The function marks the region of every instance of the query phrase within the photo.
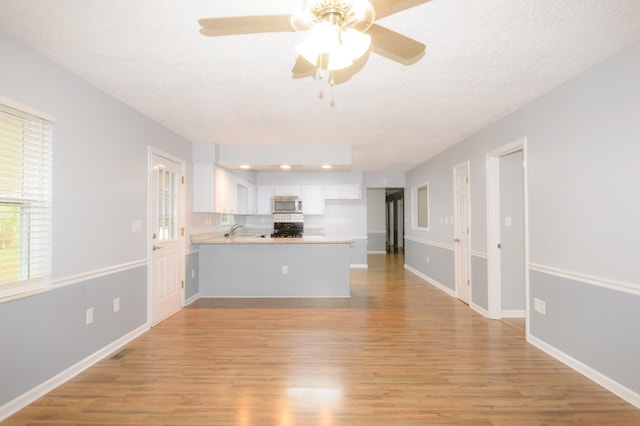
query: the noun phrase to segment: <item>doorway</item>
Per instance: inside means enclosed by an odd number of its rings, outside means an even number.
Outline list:
[[[528,284],[527,270],[528,244],[526,149],[526,139],[522,139],[499,149],[487,155],[487,196],[488,218],[487,238],[488,270],[488,316],[495,319],[507,318],[527,318]]]
[[[390,253],[397,252],[404,252],[404,188],[387,188],[385,191],[386,217],[386,252]]]
[[[180,309],[183,303],[184,267],[184,162],[167,154],[150,149],[149,154],[149,207],[150,217],[149,222],[150,246],[149,250],[151,259],[149,283],[149,322],[153,326]]]

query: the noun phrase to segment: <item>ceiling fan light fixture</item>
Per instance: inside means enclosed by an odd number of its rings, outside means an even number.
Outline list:
[[[371,36],[362,33],[373,23],[375,13],[371,4],[368,0],[354,0],[350,1],[336,0],[311,0],[306,6],[303,13],[309,16],[306,20],[310,23],[308,36],[301,43],[296,46],[296,51],[304,58],[314,66],[318,65],[319,57],[325,54],[329,56],[326,62],[326,70],[337,70],[346,68],[353,64],[353,61],[365,54],[371,43]]]
[[[313,65],[316,65],[320,55],[329,53],[334,50],[340,43],[339,37],[335,27],[330,22],[323,22],[311,28],[307,37],[299,44],[295,48],[297,52]]]
[[[371,36],[367,34],[364,34],[352,28],[349,28],[343,32],[341,36],[342,43],[348,50],[352,60],[354,61],[364,55],[369,48],[371,43]]]

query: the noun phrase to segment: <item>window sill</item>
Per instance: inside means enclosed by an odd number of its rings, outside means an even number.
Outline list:
[[[33,290],[17,294],[5,296],[6,297],[0,297],[0,304],[7,302],[13,301],[19,299],[25,298],[48,292],[53,290],[53,288],[41,288]]]

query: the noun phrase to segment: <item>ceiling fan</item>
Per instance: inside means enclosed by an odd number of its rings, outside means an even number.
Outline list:
[[[347,80],[364,65],[369,50],[398,63],[409,66],[424,56],[425,44],[376,24],[376,20],[425,3],[430,0],[306,0],[301,2],[299,9],[288,15],[267,15],[209,18],[204,18],[199,20],[201,34],[212,37],[232,35],[281,32],[308,31],[308,37],[296,47],[299,56],[292,70],[293,77],[297,78],[315,75],[319,69],[331,70],[332,84],[334,79],[339,83]]]

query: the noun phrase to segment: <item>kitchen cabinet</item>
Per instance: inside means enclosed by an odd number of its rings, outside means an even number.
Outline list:
[[[214,165],[210,163],[193,163],[193,197],[192,206],[194,212],[205,212],[212,213],[216,211],[215,198],[215,176]]]
[[[209,163],[193,163],[193,212],[200,212],[234,214],[257,214],[257,207],[256,200],[257,192],[255,184],[219,166]]]
[[[324,195],[324,190],[323,186],[319,185],[301,185],[301,195],[303,203],[303,213],[311,215],[320,215],[324,214],[325,210]]]
[[[324,186],[324,199],[361,199],[361,184],[329,184]]]
[[[223,168],[215,165],[215,211],[219,213],[229,213],[231,214],[236,213],[237,193],[236,195],[237,190],[231,174]]]
[[[240,214],[256,214],[257,211],[256,206],[256,200],[257,192],[255,184],[239,176],[230,173],[230,191],[233,191],[233,186],[235,186],[235,192],[236,198],[235,207],[235,213]]]
[[[305,238],[253,239],[249,238],[222,238],[222,242],[199,243],[199,293],[201,297],[267,298],[300,297],[310,298],[319,297],[350,297],[350,260],[351,240],[336,241],[310,240]],[[288,272],[283,274],[279,265],[288,265]]]
[[[302,185],[274,185],[274,191],[273,195],[280,196],[302,196]]]
[[[272,214],[272,198],[274,194],[274,185],[258,185],[257,190],[257,214],[262,215],[268,215]]]

